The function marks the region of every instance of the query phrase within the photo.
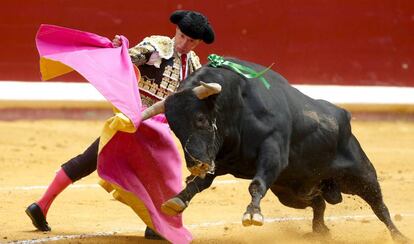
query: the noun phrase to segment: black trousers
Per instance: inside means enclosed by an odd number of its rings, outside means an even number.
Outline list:
[[[61,166],[69,178],[74,182],[84,177],[89,175],[97,169],[97,160],[99,141],[99,137],[81,154],[71,159],[65,163]]]

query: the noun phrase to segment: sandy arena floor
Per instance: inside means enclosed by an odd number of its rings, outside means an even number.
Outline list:
[[[53,231],[49,233],[37,232],[24,212],[25,208],[42,194],[62,162],[79,153],[89,145],[100,132],[102,120],[91,121],[71,120],[21,120],[12,122],[0,121],[0,244],[19,240],[31,243],[54,241],[60,243],[166,243],[158,241],[148,241],[143,238],[144,224],[129,208],[116,201],[102,189],[96,185],[98,178],[96,173],[74,184],[60,195],[49,210],[48,219]],[[344,195],[344,202],[334,206],[328,204],[326,214],[327,224],[331,231],[331,236],[327,238],[310,235],[312,214],[310,209],[302,210],[291,209],[280,204],[275,196],[269,192],[262,201],[262,211],[267,222],[261,227],[242,227],[241,217],[250,199],[247,191],[249,181],[236,179],[230,176],[225,176],[217,179],[216,183],[209,189],[196,196],[184,214],[184,221],[193,234],[195,243],[363,243],[393,243],[386,228],[374,215],[370,208],[357,197]],[[363,121],[353,120],[353,130],[377,170],[385,201],[390,210],[395,223],[404,234],[414,240],[414,121]]]

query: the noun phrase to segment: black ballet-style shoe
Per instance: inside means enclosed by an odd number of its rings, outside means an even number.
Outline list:
[[[145,239],[154,240],[164,240],[164,238],[158,234],[153,230],[147,226],[145,230],[145,236],[144,234]]]
[[[47,222],[45,217],[41,209],[37,203],[32,203],[32,204],[28,206],[25,212],[29,216],[32,221],[33,224],[38,230],[43,231],[51,231],[51,229]]]

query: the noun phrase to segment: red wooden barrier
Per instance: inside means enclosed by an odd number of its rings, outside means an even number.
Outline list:
[[[191,9],[200,11],[207,15],[215,29],[217,38],[215,44],[199,46],[198,51],[203,62],[209,53],[234,56],[260,63],[266,66],[274,62],[273,68],[281,73],[293,83],[312,84],[373,85],[414,86],[414,0],[362,0],[358,1],[320,0],[301,0],[223,1],[219,0],[199,1],[194,0],[182,1],[141,1],[131,0],[117,1],[95,0],[16,0],[3,2],[0,11],[0,80],[39,80],[38,56],[34,44],[34,38],[40,23],[54,24],[96,33],[111,38],[116,34],[124,34],[134,45],[145,36],[153,34],[173,35],[175,27],[168,20],[170,13],[176,9]],[[63,79],[68,80],[81,80],[81,78],[73,75]]]

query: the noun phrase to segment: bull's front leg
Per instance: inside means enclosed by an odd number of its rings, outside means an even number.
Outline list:
[[[203,179],[199,177],[191,175],[192,176],[187,177],[186,186],[179,194],[172,198],[162,204],[161,208],[162,212],[168,215],[173,216],[183,212],[188,205],[192,198],[198,193],[211,186],[212,183],[216,175],[212,174],[207,174],[205,178]]]
[[[253,179],[249,186],[249,192],[252,198],[251,203],[247,207],[246,212],[243,214],[242,221],[243,226],[247,226],[254,225],[261,226],[264,222],[264,218],[261,213],[260,204],[261,199],[264,197],[267,191],[270,187],[276,180],[282,170],[286,167],[287,163],[287,158],[285,153],[281,153],[281,149],[277,140],[273,139],[269,139],[262,145],[257,162],[257,169],[256,174]]]

